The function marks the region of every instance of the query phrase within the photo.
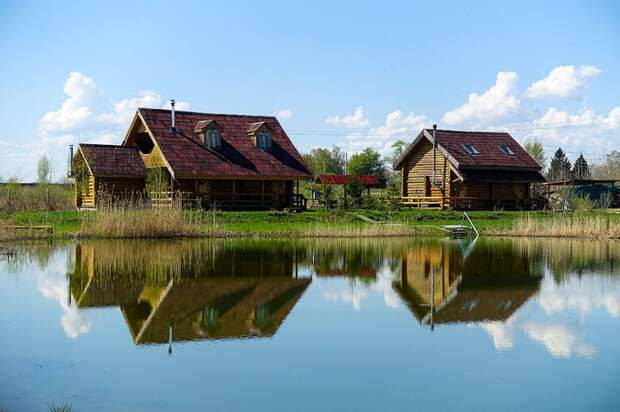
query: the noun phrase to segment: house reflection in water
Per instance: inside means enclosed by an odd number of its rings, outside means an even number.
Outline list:
[[[70,274],[70,289],[79,308],[119,306],[123,314],[135,344],[157,344],[197,340],[269,337],[274,335],[310,283],[311,278],[297,278],[297,251],[268,251],[250,248],[241,250],[216,246],[214,242],[175,244],[143,244],[144,250],[150,250],[148,263],[142,264],[119,261],[114,244],[80,244],[76,246],[76,262],[74,272]]]
[[[511,242],[501,243],[496,241],[491,245],[483,241],[459,240],[437,243],[421,244],[411,247],[401,258],[400,279],[392,283],[394,288],[420,323],[434,328],[438,324],[448,324],[462,322],[505,321],[538,290],[543,276],[543,263],[540,257],[531,255],[523,250],[516,250]]]
[[[365,282],[371,282],[376,279],[378,271],[384,264],[389,251],[385,249],[383,244],[371,244],[349,239],[341,240],[324,241],[315,245],[312,249],[311,253],[308,257],[315,274],[319,277],[335,277],[358,278]]]

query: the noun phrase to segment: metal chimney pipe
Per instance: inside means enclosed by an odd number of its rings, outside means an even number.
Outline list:
[[[171,107],[171,129],[172,131],[176,131],[175,112],[175,99],[171,99],[170,101]]]
[[[70,150],[69,169],[68,176],[71,177],[73,176],[74,172],[73,168],[74,154],[74,145],[72,144],[70,145],[69,146]]]
[[[437,125],[433,123],[432,143],[433,147],[432,168],[432,183],[434,187],[436,184],[436,170],[435,172],[436,164],[436,133]]]

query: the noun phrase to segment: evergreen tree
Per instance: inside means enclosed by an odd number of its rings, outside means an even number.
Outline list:
[[[565,180],[571,178],[571,164],[570,162],[561,148],[558,148],[550,162],[547,177],[549,181]]]
[[[576,160],[573,167],[571,174],[573,179],[591,179],[591,174],[589,170],[589,166],[586,160],[582,153]]]
[[[349,175],[348,178],[347,184],[345,189],[347,194],[347,204],[353,208],[358,208],[362,206],[364,188],[359,179],[358,175]]]

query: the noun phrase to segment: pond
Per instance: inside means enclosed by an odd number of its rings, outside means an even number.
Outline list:
[[[0,325],[4,331],[0,353],[0,411],[42,411],[53,405],[69,404],[74,411],[323,410],[620,410],[620,242],[529,239],[487,239],[321,240],[140,240],[56,242],[15,244],[16,255],[0,257]]]

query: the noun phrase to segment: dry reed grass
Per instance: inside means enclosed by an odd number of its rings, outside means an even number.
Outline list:
[[[535,218],[528,214],[524,217],[517,219],[511,228],[507,229],[496,230],[492,234],[508,235],[513,236],[548,237],[582,238],[599,239],[620,239],[620,220],[614,218],[606,212],[594,212],[590,213],[560,214],[551,218],[539,219],[541,218]]]
[[[343,225],[317,225],[309,227],[308,230],[302,231],[294,237],[321,238],[357,238],[362,239],[366,238],[391,237],[402,237],[418,235],[422,232],[420,229],[404,225],[362,224],[347,224]]]
[[[52,211],[69,210],[73,209],[73,192],[71,187],[67,185],[46,184],[28,185],[12,182],[0,184],[0,210],[5,211],[27,210],[36,211]]]
[[[214,220],[202,223],[200,215],[187,210],[183,210],[179,204],[166,208],[152,208],[140,198],[117,201],[107,200],[99,203],[96,211],[86,212],[83,218],[80,233],[80,237],[103,238],[161,238],[214,236],[216,224]]]

